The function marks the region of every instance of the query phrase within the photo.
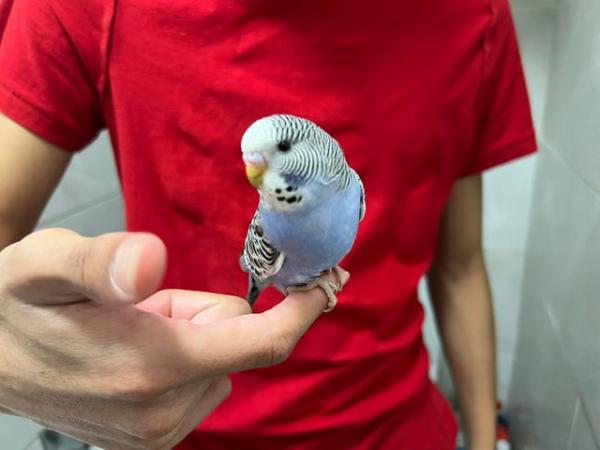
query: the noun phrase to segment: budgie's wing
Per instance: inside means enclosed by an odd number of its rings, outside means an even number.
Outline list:
[[[240,258],[240,264],[243,270],[249,273],[258,281],[262,281],[275,274],[281,269],[284,259],[284,254],[278,250],[269,242],[264,234],[259,211],[257,210],[250,224],[246,238],[243,252]]]
[[[365,215],[366,211],[366,207],[365,192],[363,184],[358,174],[352,169],[351,169],[359,184],[361,192],[360,200],[359,221],[362,221]]]

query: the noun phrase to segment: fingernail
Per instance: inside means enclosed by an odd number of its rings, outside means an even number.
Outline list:
[[[139,260],[143,242],[143,239],[139,237],[130,237],[120,244],[118,248],[113,261],[109,270],[109,274],[111,282],[116,292],[121,296],[123,300],[129,300],[136,295],[136,285],[137,264]]]

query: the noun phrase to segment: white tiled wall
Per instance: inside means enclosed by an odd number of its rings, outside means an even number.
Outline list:
[[[561,450],[568,449],[567,442],[583,438],[570,432],[577,418],[576,430],[593,429],[593,424],[600,425],[600,416],[595,416],[600,408],[598,357],[599,350],[598,337],[600,280],[595,269],[600,258],[600,247],[596,238],[600,232],[600,199],[555,151],[544,148],[540,160],[540,167],[526,268],[518,348],[510,398],[510,417],[513,427],[513,437],[518,448],[527,449]],[[586,450],[596,450],[595,445]]]
[[[572,430],[569,440],[568,446],[568,450],[592,450],[597,448],[597,441],[596,441],[586,414],[579,399],[576,404],[576,407],[571,430]]]
[[[600,450],[600,282],[600,52],[600,3],[596,0],[569,0],[561,3],[556,16],[556,27],[541,140],[543,145],[537,176],[528,246],[517,354],[509,405],[516,449],[570,450],[579,449]]]

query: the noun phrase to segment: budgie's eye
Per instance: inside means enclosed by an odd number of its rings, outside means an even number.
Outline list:
[[[279,142],[277,146],[280,151],[285,152],[289,151],[291,148],[291,144],[290,142],[286,140],[283,140]]]

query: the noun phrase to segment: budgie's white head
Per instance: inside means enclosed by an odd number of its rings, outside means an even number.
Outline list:
[[[283,179],[293,191],[296,186],[316,181],[327,184],[337,181],[344,185],[348,177],[349,169],[340,146],[331,136],[311,121],[291,115],[272,115],[254,122],[243,135],[241,146],[248,179],[253,186],[262,191],[273,189],[277,191],[283,189],[277,179]]]

